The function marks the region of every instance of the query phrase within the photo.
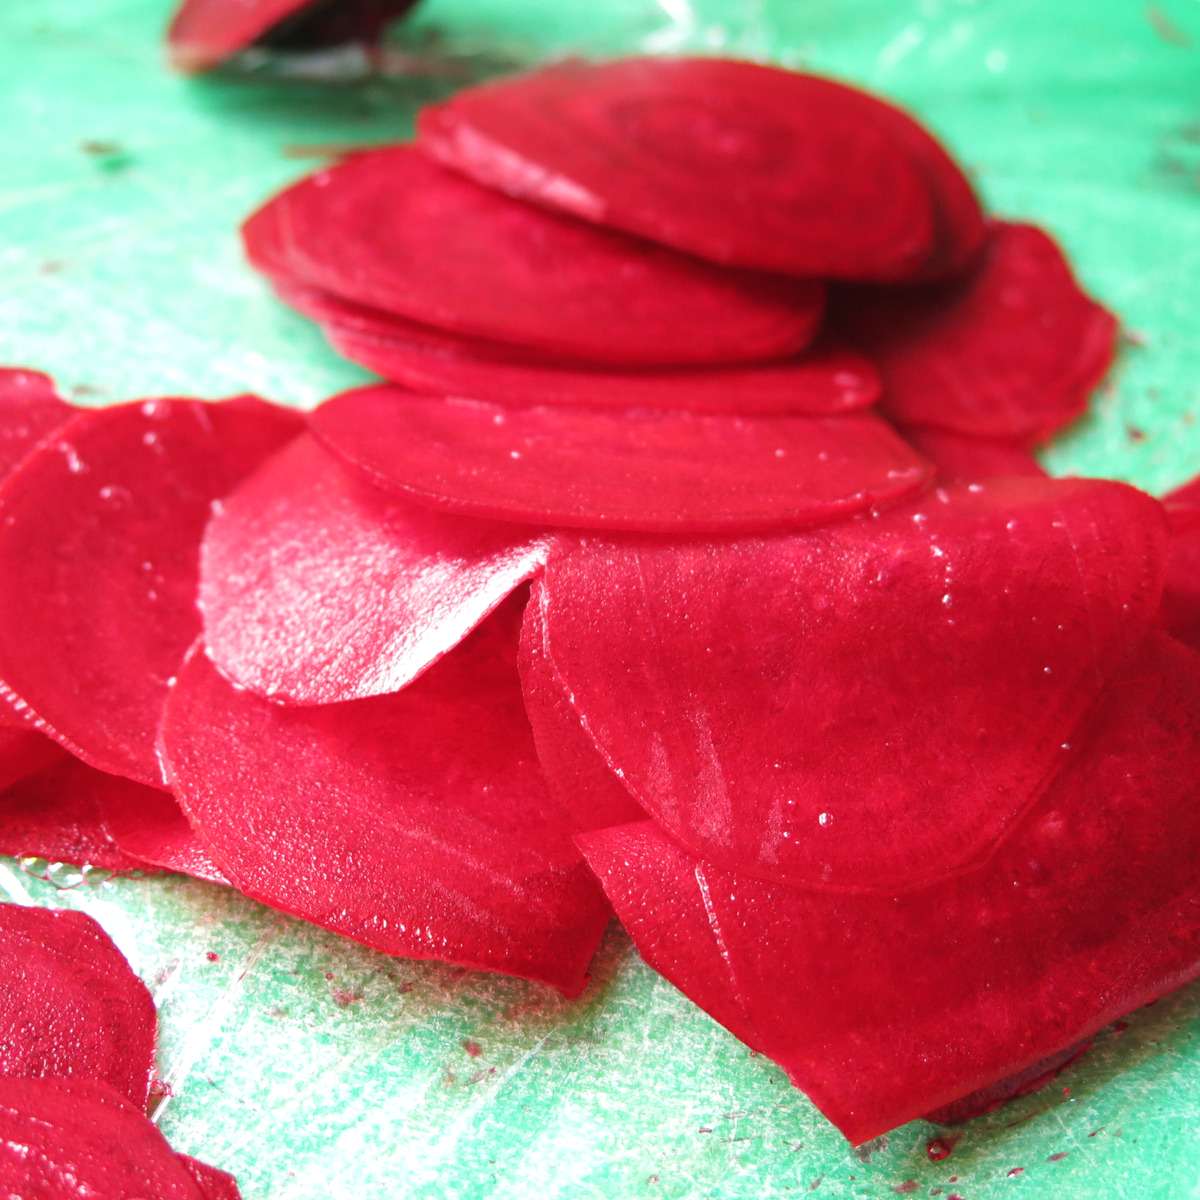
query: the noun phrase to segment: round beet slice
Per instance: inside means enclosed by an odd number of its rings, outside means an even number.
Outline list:
[[[226,683],[199,649],[190,654],[166,707],[161,741],[168,774],[186,815],[231,883],[248,896],[387,953],[442,961],[544,981],[571,995],[581,990],[608,911],[570,839],[572,822],[547,791],[521,704],[511,625],[496,616],[403,692],[368,700],[309,708],[279,706]]]
[[[168,681],[200,627],[195,607],[199,541],[212,504],[263,458],[303,428],[299,416],[245,397],[218,404],[187,400],[157,400],[79,413],[25,459],[0,487],[0,679],[38,727],[91,766],[154,786],[161,781],[153,740]]]
[[[745,417],[663,410],[608,411],[559,407],[510,408],[479,401],[426,397],[393,386],[357,389],[327,401],[311,417],[312,430],[331,450],[376,482],[432,506],[474,516],[552,526],[680,532],[735,530],[816,524],[900,499],[924,486],[930,470],[884,422],[867,413],[835,417]]]
[[[738,870],[797,885],[893,893],[954,874],[988,853],[1037,797],[1114,667],[1137,645],[1158,609],[1165,551],[1164,519],[1158,502],[1122,484],[1023,478],[939,490],[914,505],[803,534],[712,543],[588,539],[571,552],[552,555],[545,572],[547,652],[591,738],[647,813],[702,858]]]
[[[544,562],[550,538],[523,528],[439,513],[370,485],[307,435],[290,444],[248,479],[223,503],[207,529],[202,548],[200,598],[208,654],[226,677],[276,701],[298,704],[327,704],[385,694],[403,688],[456,645]]]
[[[1045,232],[1031,225],[993,222],[982,254],[968,275],[957,281],[915,289],[848,289],[839,295],[833,318],[838,330],[879,365],[884,381],[883,410],[903,426],[926,426],[983,438],[1042,441],[1086,411],[1089,394],[1106,372],[1114,353],[1117,328],[1115,317],[1081,291],[1060,248]]]
[[[570,61],[465,90],[419,115],[420,146],[439,160],[499,190],[725,264],[813,277],[878,280],[908,279],[955,265],[977,246],[983,220],[969,183],[932,137],[907,115],[873,96],[834,81],[753,63],[709,58],[634,58],[604,63]]]
[[[59,398],[51,378],[39,372],[12,368],[0,368],[0,479],[8,474],[37,443],[69,418],[75,410]]]
[[[722,270],[664,249],[533,208],[465,180],[404,145],[354,155],[289,187],[251,217],[242,231],[249,261],[268,274],[327,291],[339,297],[457,333],[598,363],[676,365],[754,361],[789,356],[804,348],[814,337],[824,307],[821,285]]]
[[[105,1083],[134,1104],[145,1106],[153,1062],[156,1017],[153,999],[103,929],[85,913],[4,905],[0,905],[0,968],[7,983],[0,993],[0,1109],[19,1076],[60,1077],[73,1081],[96,1080]]]

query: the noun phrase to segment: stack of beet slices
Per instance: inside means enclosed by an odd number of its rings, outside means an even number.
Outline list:
[[[345,352],[391,379],[332,398],[304,420],[257,400],[154,400],[97,412],[67,411],[41,376],[10,374],[0,424],[0,676],[13,713],[1,744],[0,850],[190,871],[385,952],[506,972],[577,993],[613,908],[648,962],[737,1036],[776,1061],[854,1142],[923,1114],[961,1120],[1061,1068],[1104,1024],[1199,974],[1200,507],[1195,484],[1160,502],[1118,482],[1047,479],[1030,450],[1080,413],[1113,352],[1115,321],[1080,290],[1054,241],[1032,226],[985,220],[964,175],[930,135],[900,111],[841,84],[738,62],[637,60],[599,66],[572,62],[471,90],[421,115],[419,143],[355,155],[292,186],[244,227],[249,258]]]

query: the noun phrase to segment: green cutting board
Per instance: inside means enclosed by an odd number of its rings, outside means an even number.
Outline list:
[[[437,58],[426,78],[318,84],[268,78],[182,80],[165,71],[160,45],[166,0],[10,0],[0,8],[0,122],[7,150],[0,175],[0,360],[50,370],[77,401],[96,404],[159,393],[224,394],[248,389],[303,406],[364,377],[335,357],[308,323],[284,310],[240,260],[236,223],[279,184],[312,167],[311,148],[404,137],[416,105],[477,68],[571,50],[717,48],[813,67],[866,84],[910,105],[951,141],[995,210],[1044,222],[1067,244],[1086,283],[1124,316],[1128,343],[1090,418],[1047,453],[1054,470],[1117,476],[1157,491],[1200,470],[1200,347],[1195,279],[1200,268],[1200,3],[1185,0],[699,0],[428,0],[399,40]],[[769,1062],[753,1055],[646,968],[617,929],[606,940],[584,999],[570,1004],[538,987],[438,966],[383,958],[209,886],[176,878],[111,881],[66,869],[0,859],[0,897],[88,910],[105,925],[155,992],[161,1015],[159,1123],[177,1147],[238,1173],[247,1200],[408,1197],[667,1198],[891,1197],[1184,1197],[1200,1195],[1200,989],[1190,989],[1139,1014],[1048,1090],[971,1124],[946,1160],[929,1161],[931,1128],[918,1122],[853,1152]]]

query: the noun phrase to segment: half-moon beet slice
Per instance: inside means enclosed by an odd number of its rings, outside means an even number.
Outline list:
[[[395,692],[404,687],[455,646],[544,562],[551,538],[528,529],[439,513],[371,485],[307,435],[282,449],[224,501],[208,527],[202,547],[200,599],[208,654],[227,678],[277,701],[299,704],[327,704]]]
[[[142,1112],[104,1085],[90,1081],[8,1080],[0,1091],[0,1181],[10,1195],[41,1200],[79,1200],[83,1197],[124,1198],[152,1198],[156,1200],[208,1200],[208,1196],[153,1123]]]
[[[1200,650],[1200,477],[1164,497],[1171,531],[1171,537],[1163,601],[1163,620],[1168,629],[1189,644]]]
[[[200,538],[212,504],[267,455],[303,428],[300,416],[245,398],[218,404],[187,400],[156,400],[79,413],[28,456],[0,487],[0,679],[38,727],[91,766],[153,785],[161,782],[153,741],[167,683],[200,627],[195,608]]]
[[[698,861],[649,821],[589,834],[578,839],[622,921],[648,962],[756,1049],[776,1060],[853,1143],[862,1142],[1070,1048],[1114,1019],[1180,986],[1200,971],[1200,896],[1194,866],[1200,847],[1200,811],[1194,801],[1200,758],[1200,658],[1177,643],[1155,635],[1114,680],[1053,784],[990,859],[970,873],[906,895],[834,895],[763,882]]]
[[[465,90],[419,114],[420,146],[443,162],[500,190],[726,264],[814,277],[881,280],[907,279],[960,262],[978,243],[983,223],[977,202],[963,174],[928,133],[903,112],[862,91],[829,80],[746,62],[708,58],[630,59],[605,63],[567,62]]]
[[[123,786],[107,788],[101,797],[101,816],[106,833],[121,852],[135,860],[143,871],[154,868],[187,875],[208,882],[223,884],[228,882],[210,857],[174,799],[166,792],[121,779]]]
[[[453,332],[600,363],[677,365],[756,361],[793,355],[813,340],[824,307],[822,285],[719,269],[668,250],[539,210],[483,188],[444,169],[405,145],[353,155],[289,187],[251,217],[242,230],[249,261],[266,273]]]
[[[1045,477],[1046,473],[1032,452],[1020,442],[970,436],[929,428],[914,427],[900,430],[905,440],[937,469],[939,479],[945,482],[968,483],[1004,476],[1026,476]]]
[[[0,1099],[7,1099],[15,1077],[30,1076],[103,1081],[138,1107],[146,1103],[153,1061],[156,1017],[153,999],[103,929],[84,913],[0,904],[0,973],[6,981],[0,997]]]
[[[64,422],[76,411],[59,397],[52,380],[40,372],[14,368],[0,368],[0,479],[7,475],[36,444]]]
[[[547,791],[521,704],[511,630],[498,615],[413,684],[395,695],[337,705],[297,709],[277,705],[228,685],[198,648],[188,657],[167,705],[161,741],[168,772],[182,807],[233,886],[253,898],[390,954],[443,961],[547,982],[568,994],[577,994],[608,917],[608,908],[571,842],[572,822]]]
[[[1009,479],[943,490],[903,509],[798,535],[711,543],[584,539],[575,551],[551,557],[545,572],[547,651],[591,737],[646,812],[703,858],[766,878],[829,889],[896,892],[951,875],[989,852],[1038,795],[1114,667],[1142,637],[1159,604],[1166,541],[1161,505],[1120,483]]]
[[[1029,225],[995,222],[977,265],[962,280],[915,289],[847,289],[838,296],[833,319],[837,329],[879,365],[884,381],[883,410],[903,426],[928,426],[974,436],[1042,441],[1086,411],[1089,394],[1106,372],[1114,354],[1117,326],[1114,316],[1082,292],[1060,248],[1044,231]]]
[[[551,526],[622,529],[679,533],[813,525],[898,500],[922,488],[931,471],[885,422],[867,413],[833,417],[746,417],[664,410],[609,411],[559,407],[512,408],[473,400],[431,398],[387,385],[349,391],[325,403],[311,416],[312,431],[328,447],[379,485],[396,489],[427,505],[473,516]]]

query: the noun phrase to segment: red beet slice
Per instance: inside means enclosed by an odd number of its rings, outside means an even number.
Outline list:
[[[1200,650],[1200,477],[1164,497],[1169,519],[1171,536],[1163,601],[1163,620],[1167,628],[1178,637]]]
[[[234,1176],[183,1154],[176,1156],[199,1190],[202,1200],[241,1200],[241,1195]]]
[[[40,372],[11,368],[0,368],[0,479],[8,474],[35,445],[70,417],[74,410],[59,397],[51,379]]]
[[[210,524],[203,543],[200,596],[208,653],[225,676],[277,702],[327,704],[395,692],[404,687],[455,646],[545,561],[550,538],[524,528],[441,514],[371,486],[310,438],[302,437],[267,462],[224,502]]]
[[[77,414],[25,460],[0,487],[0,678],[42,730],[91,766],[153,785],[161,782],[153,741],[168,681],[200,626],[195,609],[198,545],[212,502],[302,427],[298,416],[247,398],[216,405],[187,400],[157,400]]]
[[[904,279],[956,265],[977,247],[983,226],[978,204],[963,174],[926,131],[903,112],[859,90],[825,79],[746,62],[712,59],[633,59],[597,64],[573,61],[469,89],[419,114],[420,146],[443,162],[506,192],[723,263],[806,276],[882,280]]]
[[[402,693],[368,700],[310,708],[286,708],[231,687],[198,650],[189,656],[165,710],[163,753],[180,804],[231,883],[250,897],[393,955],[441,960],[549,983],[571,995],[579,992],[609,912],[570,840],[571,822],[547,792],[521,704],[509,623],[494,618]]]
[[[1106,372],[1114,353],[1117,328],[1115,317],[1081,291],[1060,248],[1044,231],[1029,225],[993,222],[982,256],[967,278],[919,289],[846,291],[837,301],[835,325],[880,366],[884,381],[883,409],[903,426],[927,426],[979,437],[1041,441],[1085,412],[1089,394]]]
[[[149,867],[187,875],[209,882],[226,884],[227,880],[211,858],[172,797],[163,791],[123,780],[124,787],[108,789],[102,800],[101,814],[105,830],[119,850],[134,859],[144,871]]]
[[[1184,647],[1156,636],[1110,687],[1056,781],[989,860],[970,873],[906,895],[837,895],[785,887],[734,874],[695,859],[649,822],[583,835],[584,852],[646,960],[752,1046],[776,1060],[852,1142],[861,1142],[1009,1076],[1074,1045],[1117,1017],[1183,984],[1200,970],[1200,900],[1194,866],[1200,847],[1200,814],[1193,797],[1200,764],[1200,660]]]
[[[0,991],[0,1093],[6,1099],[18,1076],[63,1077],[73,1081],[100,1080],[140,1107],[146,1103],[153,1060],[156,1017],[153,999],[101,926],[83,913],[0,905],[0,972],[7,983]]]
[[[1047,474],[1031,451],[1019,443],[964,435],[930,428],[901,429],[902,435],[920,454],[937,468],[939,478],[945,482],[977,482],[991,478],[1009,476],[1030,476],[1043,477]]]
[[[269,274],[456,333],[601,363],[675,365],[746,362],[792,355],[812,341],[824,307],[821,285],[721,270],[673,252],[531,208],[448,172],[405,145],[354,155],[291,186],[255,213],[242,230],[250,262]]]
[[[546,570],[546,648],[592,738],[646,812],[699,855],[728,867],[795,884],[892,893],[951,875],[987,854],[1040,792],[1114,666],[1139,642],[1158,607],[1165,550],[1164,522],[1158,502],[1124,485],[1099,481],[1011,479],[939,491],[914,506],[800,535],[713,543],[587,540],[572,554],[552,555]]]
[[[52,741],[26,724],[16,712],[7,710],[0,701],[0,790],[6,789],[14,783],[45,768],[65,756],[64,752]]]
[[[478,517],[557,526],[672,532],[738,530],[820,523],[902,498],[922,488],[929,470],[884,422],[867,413],[836,417],[756,417],[645,410],[618,412],[556,407],[508,408],[480,401],[423,397],[393,386],[354,389],[325,403],[311,416],[312,431],[334,452],[376,482],[431,506]]]
[[[80,1200],[84,1197],[160,1200],[207,1200],[207,1196],[155,1126],[140,1111],[104,1085],[87,1081],[7,1080],[0,1095],[0,1180],[9,1195],[37,1200]]]

